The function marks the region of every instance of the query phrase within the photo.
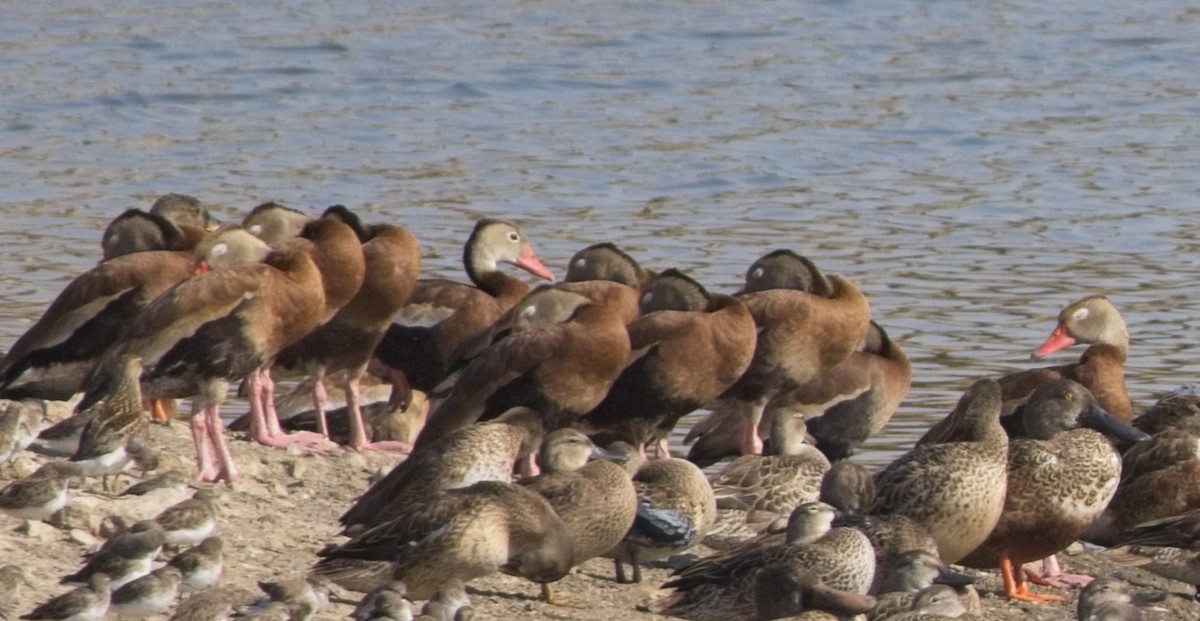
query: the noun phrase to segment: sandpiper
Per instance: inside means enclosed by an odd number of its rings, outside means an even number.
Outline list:
[[[110,578],[105,573],[97,573],[88,578],[87,585],[58,596],[40,605],[31,612],[20,618],[28,620],[77,621],[100,621],[105,615],[108,609],[111,590]]]
[[[410,621],[413,617],[411,602],[404,598],[407,591],[403,582],[396,581],[379,586],[364,596],[350,616],[355,621]]]
[[[82,476],[82,472],[77,465],[61,461],[54,461],[44,464],[30,476],[10,484],[0,491],[0,510],[16,518],[27,520],[45,520],[68,504],[69,496],[68,488],[72,478]]]
[[[9,613],[19,597],[22,586],[31,586],[22,568],[16,565],[7,565],[0,568],[0,619],[7,619]]]
[[[37,437],[44,415],[44,409],[34,401],[22,401],[0,400],[0,465],[7,463],[18,453],[29,447]]]
[[[469,599],[466,593],[464,583],[456,578],[452,578],[441,587],[432,599],[428,601],[422,609],[422,617],[428,617],[434,619],[444,619],[448,621],[457,621],[460,611],[471,608]]]
[[[233,614],[234,606],[232,602],[241,600],[242,589],[216,588],[195,593],[180,603],[170,621],[227,621]]]
[[[317,577],[299,577],[277,582],[259,582],[258,585],[267,596],[238,612],[260,614],[275,604],[282,603],[290,610],[290,620],[295,621],[308,621],[314,618],[321,608],[328,602],[329,586],[325,580]]]
[[[86,429],[79,448],[71,458],[72,462],[79,464],[87,476],[102,477],[102,484],[105,490],[109,489],[109,476],[122,473],[135,464],[144,471],[156,470],[158,462],[157,452],[139,441],[130,439],[120,433],[113,431],[101,431],[100,435],[88,437]]]
[[[120,474],[135,461],[139,462],[144,470],[153,469],[145,462],[145,457],[154,454],[134,439],[146,436],[149,421],[142,411],[139,381],[142,371],[142,363],[139,357],[131,355],[122,355],[113,371],[111,387],[96,417],[85,426],[81,434],[79,448],[70,460],[80,463],[88,476],[103,476],[104,489],[108,489],[107,475]]]
[[[307,619],[310,617],[303,617],[293,616],[291,607],[286,603],[273,601],[247,614],[241,614],[237,617],[243,621],[290,621],[294,619]]]
[[[173,546],[185,546],[198,544],[213,533],[217,527],[216,512],[213,502],[217,495],[210,489],[198,489],[192,497],[165,509],[153,519],[161,525],[166,534],[166,544]]]
[[[72,415],[41,431],[35,441],[36,447],[42,452],[57,456],[68,457],[78,451],[82,432],[85,426],[96,417],[100,407],[97,406]]]
[[[89,558],[80,570],[61,579],[60,583],[82,583],[97,573],[106,573],[111,579],[112,588],[118,588],[149,573],[152,568],[153,561],[161,551],[164,541],[163,529],[153,525],[143,530],[131,529],[112,538],[96,553]]]
[[[178,594],[182,574],[178,568],[168,565],[151,572],[120,587],[112,593],[109,611],[120,616],[135,618],[146,618],[160,613],[173,604]]]
[[[184,474],[177,471],[171,470],[162,473],[134,484],[122,491],[119,496],[138,496],[143,495],[158,489],[176,489],[180,492],[184,491],[188,484],[188,478]]]
[[[168,565],[175,567],[181,571],[183,584],[192,589],[198,590],[205,589],[219,582],[223,574],[223,542],[219,537],[210,536],[197,545],[171,559]]]

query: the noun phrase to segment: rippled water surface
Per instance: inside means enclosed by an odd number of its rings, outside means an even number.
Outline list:
[[[514,217],[524,225],[544,262],[561,272],[573,251],[594,241],[615,240],[651,268],[684,267],[715,290],[731,290],[754,257],[788,246],[858,283],[870,297],[875,316],[915,361],[914,390],[884,436],[873,441],[867,459],[884,460],[947,409],[971,378],[1030,366],[1027,354],[1049,334],[1060,305],[1087,292],[1106,292],[1125,313],[1134,339],[1126,373],[1138,404],[1195,378],[1199,129],[1200,9],[1180,0],[1072,2],[835,1],[819,2],[376,2],[13,3],[0,21],[0,215],[0,282],[5,292],[0,348],[12,343],[70,278],[96,262],[100,229],[109,218],[171,190],[196,195],[230,221],[267,198],[312,211],[339,202],[411,228],[423,242],[429,273],[459,276],[460,247],[476,216]]]

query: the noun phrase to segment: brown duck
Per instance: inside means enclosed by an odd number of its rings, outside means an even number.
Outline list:
[[[738,299],[729,296],[709,294],[703,287],[677,270],[668,270],[659,274],[642,297],[642,306],[652,309],[627,327],[633,356],[599,406],[583,417],[580,424],[597,442],[607,445],[615,441],[624,441],[643,450],[647,443],[656,443],[658,457],[669,457],[667,438],[679,419],[716,398],[736,382],[748,367],[754,351],[756,328],[749,311]],[[660,302],[658,298],[669,298],[679,287],[655,286],[664,281],[685,283],[684,291],[697,291],[701,309],[693,311],[685,299]]]
[[[626,471],[615,463],[601,460],[588,461],[593,455],[605,456],[604,452],[593,445],[586,435],[576,429],[565,428],[546,434],[537,459],[544,474],[522,480],[520,485],[541,495],[549,502],[566,526],[572,549],[573,564],[577,565],[608,551],[621,542],[633,524],[639,501],[636,490]],[[550,582],[543,582],[543,596],[549,603],[557,603]]]
[[[408,301],[386,332],[374,354],[379,366],[391,381],[429,393],[446,378],[452,356],[465,341],[488,327],[529,292],[529,285],[499,270],[500,263],[509,263],[547,280],[554,280],[553,274],[538,260],[524,232],[515,223],[486,217],[478,221],[464,247],[463,264],[471,284],[442,279],[420,279]]]
[[[346,395],[350,426],[349,445],[358,451],[369,448],[407,451],[412,447],[391,443],[371,442],[367,435],[360,404],[360,382],[371,356],[395,314],[407,301],[414,288],[420,266],[420,254],[416,239],[403,228],[382,224],[364,228],[354,215],[343,208],[330,208],[325,215],[341,220],[353,229],[362,243],[359,258],[363,268],[362,284],[348,302],[339,308],[331,319],[279,354],[275,365],[287,368],[307,371],[313,386],[313,400],[320,434],[329,438],[325,415],[324,377],[328,375],[338,383]]]
[[[758,329],[756,348],[750,366],[737,382],[719,398],[738,409],[747,422],[741,444],[743,454],[761,454],[762,446],[757,429],[767,403],[772,399],[812,380],[842,361],[860,346],[867,333],[870,311],[866,297],[849,281],[839,276],[828,277],[830,288],[827,296],[791,289],[771,289],[741,294],[738,298],[749,310]]]
[[[964,393],[951,417],[964,440],[919,444],[875,475],[877,497],[871,513],[905,515],[924,526],[938,543],[939,556],[948,564],[956,563],[983,543],[999,521],[1004,505],[1007,480],[1007,459],[1008,437],[1000,423],[1001,393],[998,382],[984,379],[976,382]]]
[[[958,562],[969,567],[984,568],[1000,567],[1004,581],[1005,595],[1011,599],[1039,602],[1061,598],[1030,593],[1024,579],[1023,564],[1055,554],[1077,539],[1101,514],[1116,492],[1121,470],[1120,458],[1105,434],[1127,441],[1145,440],[1147,435],[1123,423],[1097,405],[1091,393],[1081,385],[1068,379],[1036,388],[1019,414],[1026,437],[1009,441],[1007,489],[1004,509],[996,526],[981,545]]]

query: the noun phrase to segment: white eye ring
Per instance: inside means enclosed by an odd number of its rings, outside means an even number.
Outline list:
[[[751,275],[754,278],[761,278],[764,274],[765,270],[761,267],[759,267],[752,270]]]
[[[527,318],[531,317],[536,314],[538,308],[534,305],[530,305],[521,311],[520,314],[521,317]]]
[[[1088,317],[1090,312],[1088,308],[1084,307],[1085,308],[1080,308],[1074,311],[1072,315],[1073,319],[1077,321],[1083,321]]]
[[[228,252],[228,245],[225,243],[219,243],[213,247],[211,251],[211,255],[216,256],[222,256]]]
[[[514,231],[510,231],[508,234],[508,239],[512,242],[518,242],[520,239],[520,235]]]
[[[258,236],[262,231],[262,226],[258,224],[255,224],[248,227],[248,231],[253,235]]]
[[[646,292],[641,298],[641,303],[646,304],[650,302],[654,297],[652,292]]]
[[[581,257],[574,262],[574,266],[580,268],[586,267],[587,263],[587,259]]]

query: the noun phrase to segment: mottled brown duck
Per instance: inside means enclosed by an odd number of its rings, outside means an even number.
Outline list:
[[[876,602],[871,596],[829,587],[812,571],[791,565],[772,565],[758,570],[754,579],[755,621],[765,621],[787,619],[801,619],[811,621],[825,620],[832,621],[852,615],[860,615],[871,610]]]
[[[1100,577],[1091,583],[1081,592],[1076,609],[1077,618],[1082,621],[1140,621],[1145,618],[1142,611],[1161,601],[1167,597],[1167,593],[1141,592],[1134,592],[1129,583],[1114,577]]]
[[[372,486],[339,519],[349,534],[378,525],[400,514],[407,505],[436,492],[463,487],[485,480],[509,482],[516,462],[535,453],[542,440],[541,414],[527,408],[515,408],[492,421],[462,428],[429,445],[419,448]]]
[[[1083,538],[1102,545],[1115,544],[1122,533],[1140,524],[1183,514],[1200,508],[1200,491],[1194,483],[1200,476],[1200,437],[1183,430],[1168,428],[1145,441],[1138,443],[1126,450],[1122,457],[1121,482],[1103,515]]]
[[[742,455],[709,479],[719,508],[764,511],[786,516],[796,507],[804,503],[815,501],[819,498],[824,475],[830,468],[830,463],[817,448],[806,443],[805,422],[800,415],[790,412],[781,412],[774,420],[771,436],[771,455]]]
[[[1007,459],[1008,437],[1000,423],[1001,391],[997,381],[978,380],[967,390],[950,416],[961,428],[962,441],[920,444],[885,467],[875,478],[877,497],[871,513],[906,515],[924,526],[938,543],[939,555],[945,563],[955,563],[979,546],[993,530],[1003,510],[1007,480]]]
[[[529,292],[529,285],[500,271],[500,263],[512,264],[538,277],[553,281],[554,276],[536,256],[524,232],[515,223],[486,217],[478,221],[464,247],[463,264],[471,284],[444,279],[420,279],[408,301],[394,319],[374,353],[377,363],[391,381],[429,393],[445,379],[453,355],[469,338],[488,327]]]
[[[483,481],[466,487],[437,493],[405,506],[400,514],[344,544],[318,553],[323,557],[310,571],[348,589],[366,592],[390,580],[403,581],[412,599],[429,599],[450,579],[456,578],[466,582],[501,570],[540,583],[552,582],[562,578],[572,566],[572,539],[566,527],[545,498],[523,487],[496,481]],[[381,561],[387,564],[381,573],[378,568]]]
[[[701,542],[716,521],[717,509],[711,486],[703,472],[695,465],[683,459],[671,458],[649,461],[643,459],[631,445],[623,444],[624,452],[636,467],[626,464],[626,469],[633,472],[633,483],[639,499],[638,514],[632,526],[620,543],[602,556],[614,559],[617,583],[629,583],[622,564],[632,565],[632,582],[641,583],[641,564],[662,559],[680,553]],[[612,451],[619,444],[609,447]]]
[[[787,566],[809,570],[828,587],[865,595],[871,584],[875,565],[874,552],[868,539],[859,531],[847,528],[830,528],[836,511],[825,503],[815,502],[798,506],[789,518],[785,543],[753,541],[733,549],[700,560],[681,571],[663,585],[663,589],[674,589],[661,601],[661,613],[698,621],[748,617],[754,614],[753,586],[755,573],[763,566]]]
[[[537,458],[543,474],[521,480],[520,485],[537,493],[546,499],[565,524],[571,544],[573,564],[577,565],[607,552],[621,542],[632,526],[638,509],[639,499],[629,475],[621,466],[606,460],[588,461],[594,456],[606,457],[605,452],[594,446],[585,434],[573,428],[564,428],[546,434]],[[563,603],[555,597],[550,582],[543,582],[543,596],[549,603]]]
[[[870,593],[885,593],[893,589],[915,590],[927,586],[933,582],[917,583],[915,588],[908,588],[927,575],[917,570],[925,558],[939,559],[937,542],[921,524],[904,515],[875,515],[841,514],[834,521],[835,526],[851,527],[863,532],[871,542],[875,552],[876,566]],[[892,573],[899,567],[901,571],[899,575]],[[938,559],[937,565],[945,567]]]
[[[982,568],[999,567],[1003,578],[1006,598],[1042,602],[1062,598],[1029,592],[1021,565],[1055,554],[1077,539],[1102,513],[1116,491],[1121,471],[1120,457],[1109,441],[1108,434],[1125,441],[1145,440],[1148,436],[1124,423],[1098,406],[1092,394],[1079,383],[1067,379],[1036,388],[1021,412],[1022,425],[1027,437],[1010,439],[1008,450],[1008,481],[1004,509],[996,526],[981,545],[958,562],[969,567]]]

